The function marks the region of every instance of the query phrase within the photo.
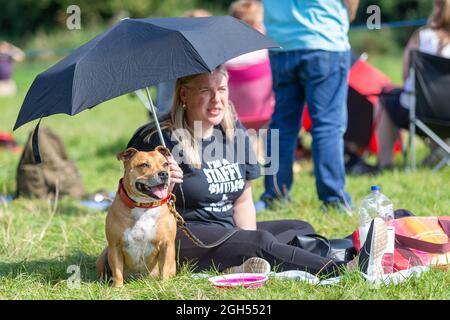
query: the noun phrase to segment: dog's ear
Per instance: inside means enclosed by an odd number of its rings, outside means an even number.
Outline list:
[[[156,151],[160,152],[164,157],[168,158],[172,156],[171,152],[166,147],[159,145],[161,146],[156,147],[155,150]]]
[[[137,149],[133,148],[129,148],[125,150],[118,153],[117,155],[117,159],[119,160],[126,161],[130,159],[138,152],[139,152]]]

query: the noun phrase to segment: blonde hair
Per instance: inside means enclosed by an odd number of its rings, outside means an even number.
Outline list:
[[[263,15],[263,8],[261,2],[256,0],[238,0],[230,4],[229,10],[229,14],[234,17],[238,19],[242,20],[252,26],[257,24],[262,23]]]
[[[182,86],[188,84],[201,74],[196,74],[177,79],[175,87],[173,102],[169,119],[161,123],[161,130],[167,130],[171,133],[178,129],[184,129],[184,135],[175,137],[184,153],[184,157],[187,159],[188,163],[193,165],[195,168],[200,169],[201,165],[200,148],[198,138],[194,136],[194,130],[188,124],[186,118],[185,107],[181,99],[180,92]],[[227,140],[232,141],[234,136],[236,116],[234,107],[230,101],[228,101],[228,106],[225,106],[224,116],[220,124],[226,136]],[[220,72],[228,81],[229,77],[225,67],[221,65],[214,70]],[[149,142],[152,135],[156,133],[156,131],[152,131],[145,139],[145,141]]]
[[[437,34],[440,41],[440,47],[442,48],[450,42],[450,0],[434,0],[433,9],[428,22],[427,27],[433,29]]]

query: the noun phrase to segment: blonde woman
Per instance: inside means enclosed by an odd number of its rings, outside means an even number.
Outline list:
[[[176,160],[170,162],[172,184],[170,188],[177,198],[176,205],[178,211],[183,217],[191,231],[206,244],[211,244],[226,235],[231,228],[237,230],[232,236],[214,248],[208,249],[198,247],[179,230],[177,234],[177,243],[179,262],[194,261],[195,272],[215,268],[220,271],[239,264],[253,256],[252,265],[256,264],[261,272],[270,272],[270,265],[277,265],[283,270],[306,270],[314,274],[335,275],[345,263],[315,254],[289,244],[298,236],[315,233],[310,224],[297,220],[256,222],[256,215],[252,195],[251,181],[260,176],[260,169],[244,128],[235,118],[233,108],[228,99],[228,75],[223,67],[218,67],[213,72],[185,77],[177,80],[174,95],[173,105],[169,119],[161,123],[164,138],[167,146]],[[127,146],[146,151],[152,150],[160,144],[159,137],[151,127],[142,127],[132,138]],[[380,238],[384,234],[374,227],[374,236]],[[234,268],[228,270],[243,270]]]
[[[381,97],[380,102],[380,108],[376,108],[380,114],[375,118],[379,117],[380,121],[377,127],[377,131],[379,146],[378,160],[380,169],[392,168],[393,162],[393,147],[400,128],[408,129],[409,121],[409,107],[412,103],[411,96],[403,93],[412,91],[412,80],[409,75],[410,63],[410,54],[411,50],[415,50],[447,58],[450,58],[450,0],[435,0],[431,14],[427,25],[417,30],[410,38],[404,51],[403,62],[403,72],[404,88],[395,88],[386,95]]]

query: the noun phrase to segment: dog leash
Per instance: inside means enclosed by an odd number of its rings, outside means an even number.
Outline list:
[[[216,247],[224,242],[228,239],[235,233],[239,230],[235,229],[232,229],[220,239],[210,244],[205,244],[192,233],[188,228],[182,216],[177,211],[175,206],[176,196],[172,194],[167,204],[170,211],[174,216],[176,220],[178,226],[183,232],[193,243],[202,248],[212,248]]]
[[[199,239],[188,229],[184,220],[180,214],[177,211],[174,204],[176,199],[175,195],[172,192],[169,197],[169,201],[167,202],[169,209],[176,219],[177,225],[193,243],[200,247],[205,248],[213,248],[221,244],[233,235],[237,230],[233,229],[223,237],[212,244],[206,245]],[[153,114],[158,134],[161,142],[164,147],[166,146],[163,136],[162,131],[159,124],[159,120],[154,108],[151,97],[147,86],[146,89],[147,98],[149,103],[149,108],[144,102],[144,106]]]

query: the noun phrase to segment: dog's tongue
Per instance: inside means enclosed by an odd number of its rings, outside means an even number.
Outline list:
[[[158,186],[151,188],[151,192],[155,195],[160,199],[162,199],[166,198],[168,194],[168,190],[167,189],[164,185],[159,185],[161,186]]]

